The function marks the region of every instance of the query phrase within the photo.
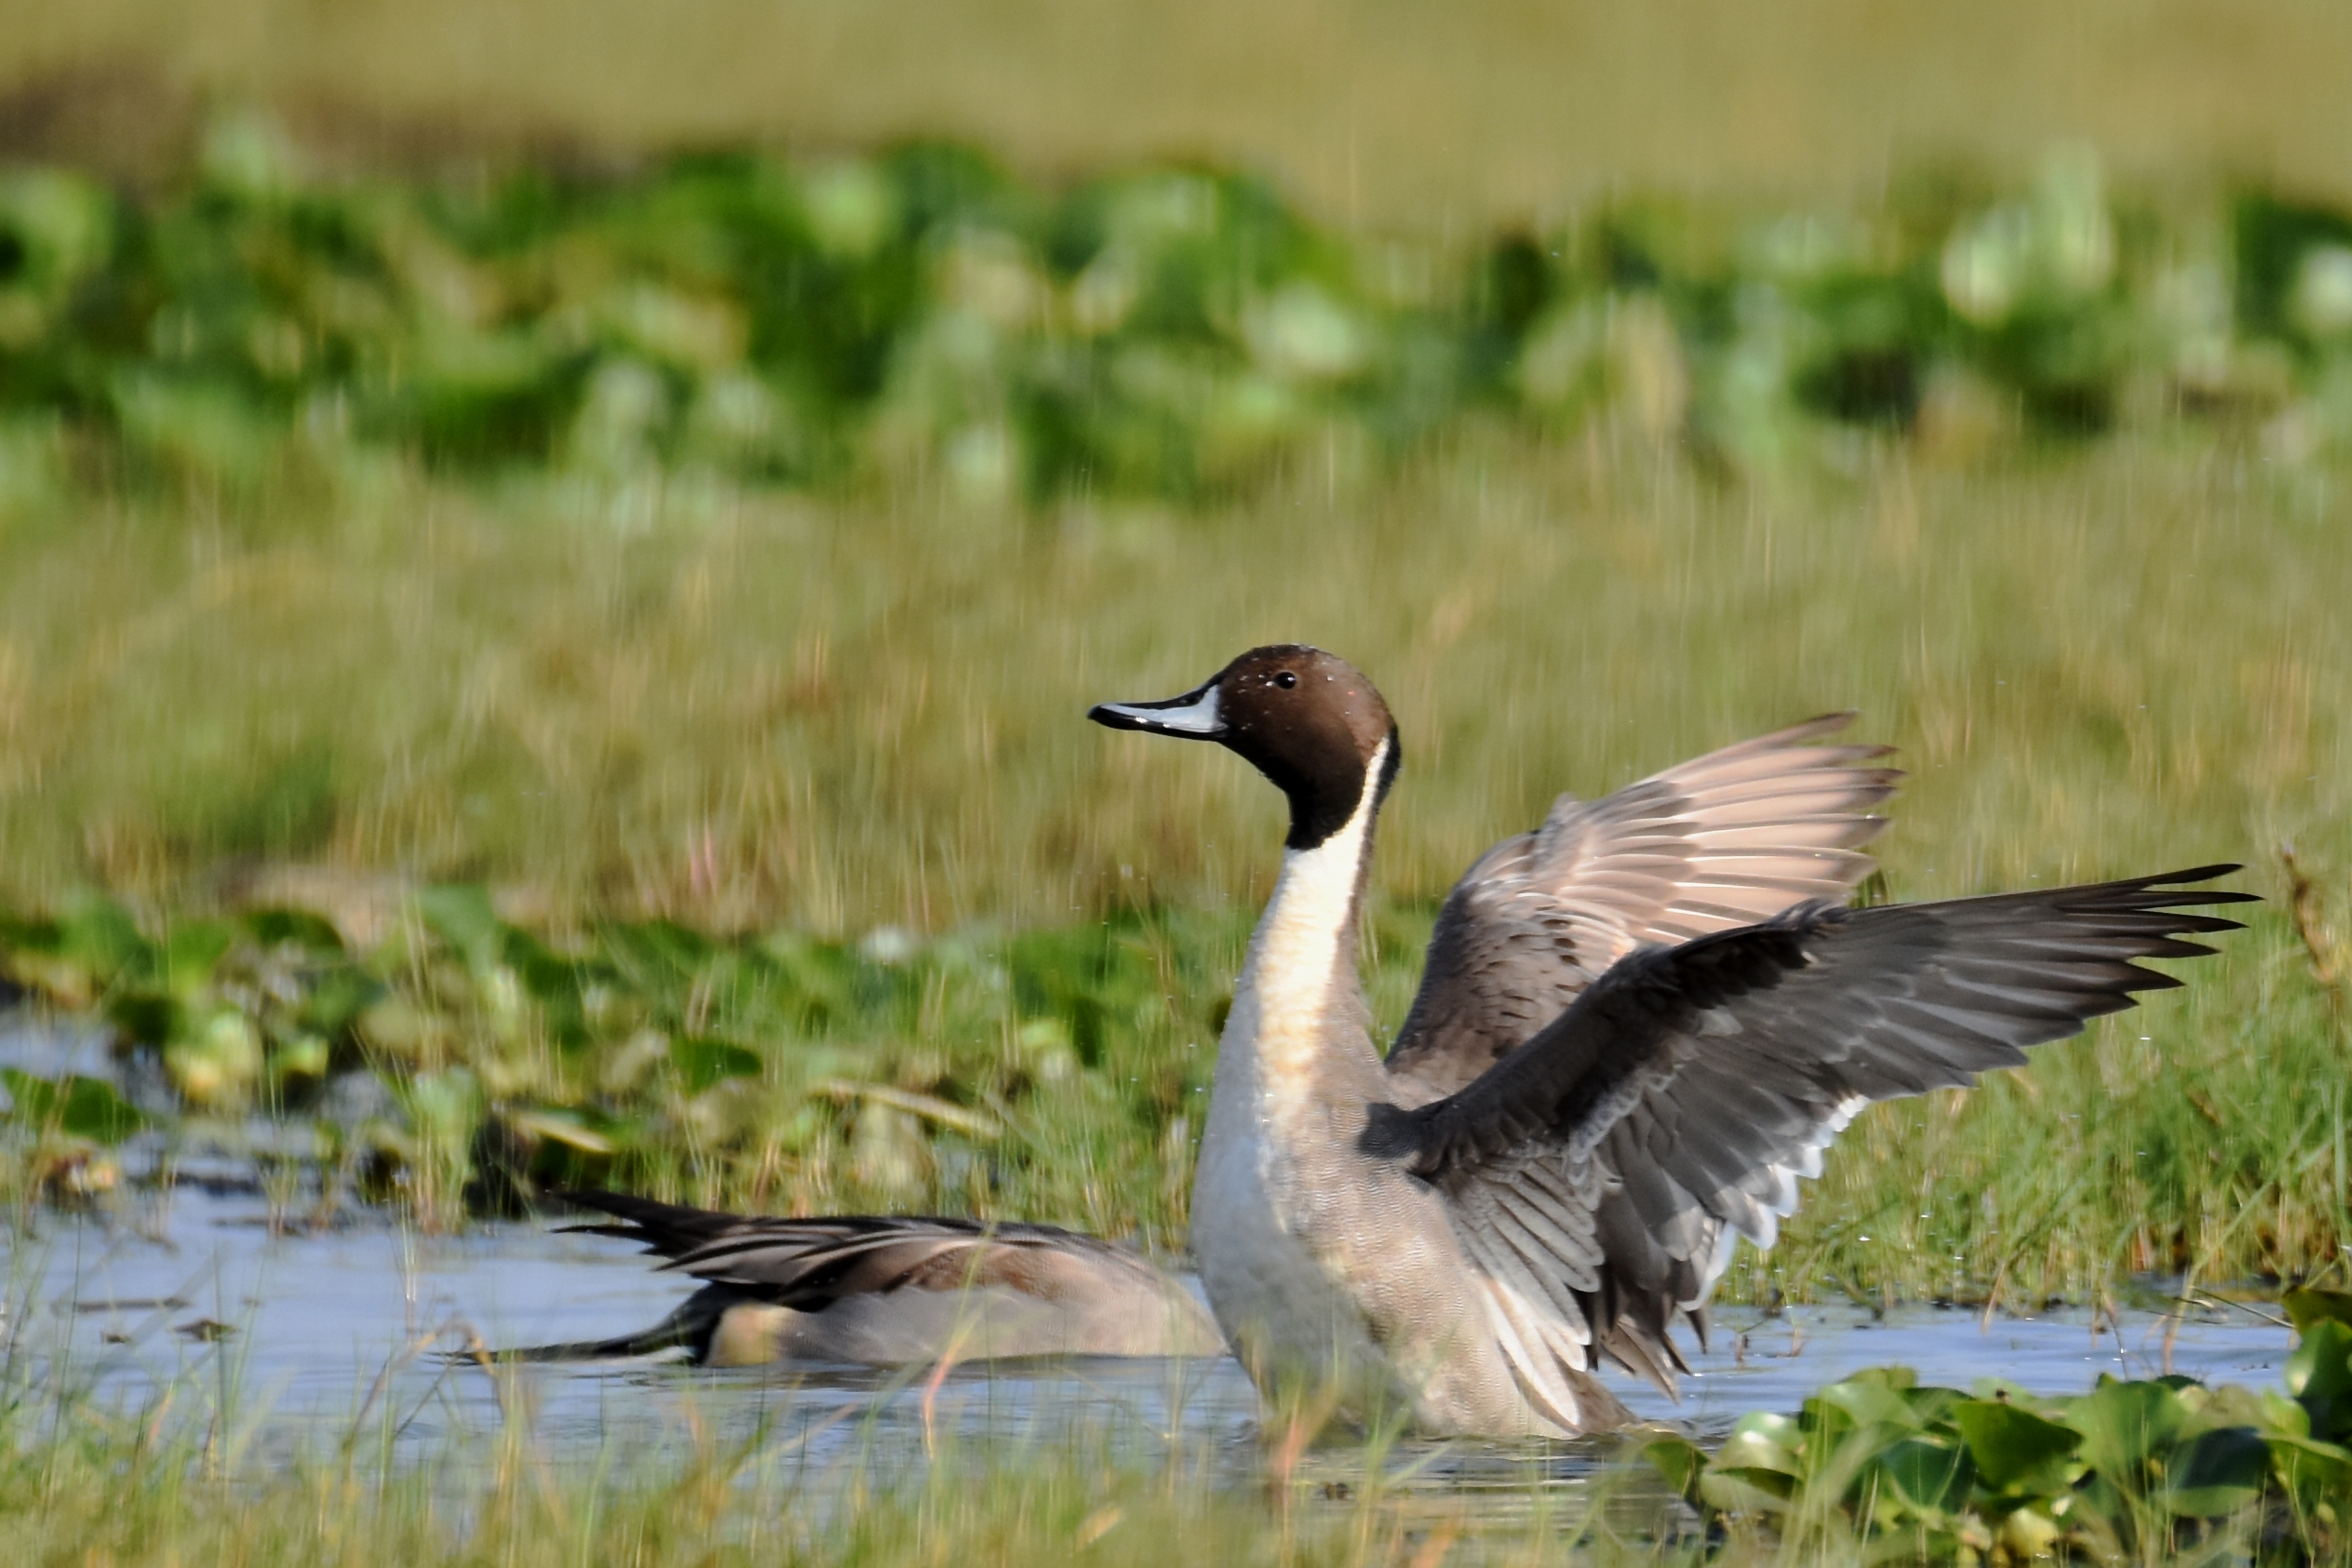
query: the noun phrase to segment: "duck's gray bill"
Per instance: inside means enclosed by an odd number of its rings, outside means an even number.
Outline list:
[[[1156,702],[1099,704],[1089,710],[1088,718],[1106,727],[1196,739],[1216,739],[1226,731],[1219,714],[1218,688],[1214,681],[1181,696]]]

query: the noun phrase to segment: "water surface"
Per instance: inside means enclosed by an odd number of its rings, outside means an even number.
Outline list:
[[[598,1337],[649,1325],[687,1293],[689,1282],[653,1272],[628,1243],[531,1223],[487,1226],[460,1237],[421,1237],[366,1215],[320,1234],[273,1234],[260,1197],[182,1186],[132,1226],[51,1215],[8,1247],[10,1331],[18,1348],[96,1385],[106,1399],[139,1403],[176,1378],[226,1400],[252,1455],[349,1441],[424,1456],[496,1436],[510,1408],[529,1420],[546,1454],[574,1461],[759,1430],[800,1465],[892,1463],[953,1441],[1001,1451],[1068,1441],[1144,1455],[1185,1446],[1238,1479],[1258,1464],[1256,1399],[1230,1358],[1197,1362],[1081,1359],[901,1370],[810,1366],[708,1372],[649,1361],[488,1370],[446,1351]],[[2289,1332],[2244,1312],[2171,1320],[2127,1308],[2117,1330],[2077,1309],[2026,1317],[1910,1306],[1884,1316],[1845,1305],[1792,1308],[1771,1319],[1741,1307],[1723,1309],[1713,1352],[1698,1353],[1679,1403],[1615,1373],[1610,1385],[1637,1413],[1717,1437],[1748,1410],[1793,1411],[1818,1387],[1866,1365],[1908,1364],[1927,1382],[1964,1386],[1994,1374],[2048,1394],[2081,1391],[2103,1374],[2144,1377],[2162,1369],[2169,1334],[2171,1369],[2209,1380],[2271,1385],[2292,1344]],[[1525,1463],[1525,1455],[1454,1443],[1413,1450],[1425,1481],[1476,1485]],[[1572,1475],[1606,1460],[1606,1445],[1549,1460],[1550,1473]]]

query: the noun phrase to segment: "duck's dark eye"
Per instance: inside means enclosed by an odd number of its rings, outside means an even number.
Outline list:
[[[1295,673],[1284,670],[1273,677],[1273,684],[1286,690],[1295,688],[1298,682]]]

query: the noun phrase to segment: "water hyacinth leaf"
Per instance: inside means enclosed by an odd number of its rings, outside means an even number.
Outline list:
[[[809,1091],[846,1103],[856,1101],[885,1106],[984,1141],[1002,1135],[1004,1129],[995,1119],[984,1113],[930,1095],[880,1083],[822,1078],[810,1080]]]
[[[2265,1439],[2276,1472],[2299,1498],[2352,1495],[2352,1451],[2340,1445],[2295,1434],[2272,1431]]]
[[[2352,1327],[2352,1292],[2306,1287],[2300,1287],[2284,1292],[2281,1304],[2297,1332],[2306,1332],[2318,1321],[2332,1321]]]
[[[1969,1398],[1964,1391],[1953,1387],[1929,1385],[1902,1388],[1902,1396],[1915,1420],[1929,1427],[1948,1427],[1951,1411]]]
[[[683,1087],[689,1094],[698,1094],[722,1080],[736,1078],[756,1078],[763,1071],[763,1060],[759,1054],[735,1043],[706,1037],[687,1037],[671,1042],[669,1057]]]
[[[305,993],[297,1013],[304,1025],[333,1039],[352,1032],[363,1012],[387,993],[383,981],[355,966],[340,963],[315,976]]]
[[[2227,1426],[2249,1427],[2263,1430],[2276,1429],[2282,1418],[2293,1424],[2300,1415],[2300,1409],[2278,1391],[2231,1385],[2208,1385],[2192,1381],[2176,1390],[2192,1414],[2192,1429],[2200,1430]]]
[[[2259,1434],[2246,1427],[2224,1427],[2198,1433],[2173,1446],[2164,1458],[2164,1483],[2158,1495],[2164,1507],[2177,1516],[2196,1518],[2219,1517],[2254,1501],[2271,1469],[2271,1450]]]
[[[336,958],[345,954],[345,945],[333,924],[317,914],[299,909],[270,908],[246,911],[239,917],[247,934],[255,944],[266,947],[293,946],[318,958]]]
[[[64,302],[76,284],[105,263],[113,245],[116,216],[104,188],[76,174],[60,170],[26,168],[0,176],[0,244],[12,261],[0,280],[0,348],[28,348],[47,323],[47,313]]]
[[[488,972],[498,963],[506,929],[496,914],[486,888],[470,884],[448,884],[425,889],[415,895],[418,911],[430,931],[456,950],[477,973]]]
[[[2039,1508],[2027,1507],[2014,1509],[2002,1519],[1996,1535],[1997,1543],[2010,1554],[2011,1561],[2053,1557],[2063,1532],[2058,1522]],[[1955,1560],[1963,1561],[1956,1552],[1952,1554]]]
[[[1808,1402],[1808,1413],[1824,1415],[1831,1408],[1848,1416],[1857,1427],[1881,1422],[1899,1427],[1919,1428],[1927,1423],[1906,1397],[1906,1389],[1881,1376],[1859,1375],[1827,1387]],[[1872,1369],[1875,1371],[1908,1373],[1910,1369]]]
[[[197,475],[249,484],[259,477],[286,432],[281,419],[226,377],[168,375],[141,368],[118,373],[111,390],[114,415],[122,433],[137,448],[168,463]]]
[[[281,1038],[273,1044],[267,1054],[267,1076],[273,1086],[280,1090],[295,1080],[314,1081],[323,1079],[331,1066],[332,1050],[330,1043],[319,1035],[306,1031],[295,1031]]]
[[[2127,1491],[2140,1488],[2151,1460],[2169,1447],[2188,1419],[2189,1412],[2173,1390],[2157,1382],[2126,1382],[2105,1378],[2096,1390],[2071,1402],[2065,1423],[2083,1435],[2082,1457],[2103,1477]]]
[[[236,928],[228,921],[189,920],[173,923],[162,945],[166,985],[176,996],[186,997],[210,986],[217,969],[236,940]]]
[[[233,1109],[245,1106],[261,1079],[264,1065],[262,1044],[255,1022],[232,1006],[183,1010],[180,1026],[163,1051],[164,1065],[176,1091],[190,1104],[204,1108]]]
[[[1873,1421],[1833,1431],[1827,1429],[1808,1434],[1805,1456],[1810,1466],[1806,1485],[1820,1496],[1860,1502],[1874,1486],[1878,1459],[1919,1436],[1919,1428],[1907,1423]]]
[[[610,1132],[590,1125],[581,1112],[560,1107],[537,1107],[514,1113],[510,1119],[516,1130],[528,1135],[556,1143],[581,1153],[607,1158],[616,1152],[618,1146]]]
[[[470,1138],[483,1118],[484,1106],[480,1085],[473,1073],[460,1066],[437,1072],[417,1074],[406,1081],[399,1097],[413,1127],[422,1137],[450,1146],[461,1146]]]
[[[10,1119],[36,1129],[53,1128],[70,1136],[113,1146],[150,1124],[147,1117],[126,1101],[111,1082],[77,1074],[56,1083],[13,1068],[0,1068],[0,1087],[5,1087],[11,1104]]]
[[[1699,1480],[1699,1501],[1705,1508],[1723,1512],[1755,1511],[1772,1513],[1784,1510],[1801,1484],[1797,1477],[1774,1468],[1757,1467],[1726,1466],[1719,1462],[1710,1466]]]
[[[708,937],[676,922],[659,919],[611,925],[600,932],[606,949],[629,983],[651,991],[672,989],[691,984],[710,960],[716,948]]]
[[[24,917],[12,913],[0,913],[0,952],[55,953],[61,944],[61,927],[53,919]]]
[[[1656,1438],[1643,1446],[1642,1454],[1685,1500],[1697,1506],[1700,1500],[1700,1482],[1709,1465],[1709,1458],[1704,1450],[1686,1438],[1672,1435]]]
[[[2286,1367],[2285,1385],[2309,1415],[2311,1436],[2333,1441],[2352,1437],[2352,1328],[2332,1320],[2320,1320],[2306,1331]]]
[[[575,1050],[589,1042],[583,995],[585,977],[581,962],[554,951],[523,931],[504,927],[500,950],[504,969],[537,1007],[544,1028],[561,1049]]]
[[[2078,1470],[2073,1457],[2084,1440],[2079,1431],[2044,1418],[2006,1400],[1971,1400],[1955,1405],[1948,1414],[1967,1441],[1979,1478],[1993,1491],[2022,1495],[2051,1495],[2064,1490]]]
[[[168,993],[141,989],[118,991],[107,998],[104,1014],[125,1040],[135,1044],[159,1047],[187,1035],[187,1006]]]
[[[1754,1413],[1740,1417],[1716,1455],[1714,1466],[1727,1470],[1767,1470],[1794,1479],[1806,1473],[1803,1457],[1805,1436],[1797,1423],[1787,1417],[1767,1413]]]
[[[431,1058],[446,1041],[450,1032],[447,1020],[400,994],[387,990],[363,1005],[351,1020],[352,1028],[365,1049],[390,1063],[416,1065]]]
[[[1912,1511],[1922,1515],[1942,1515],[1956,1512],[1967,1500],[1974,1481],[1973,1467],[1966,1445],[1921,1438],[1905,1438],[1889,1445],[1876,1456],[1873,1469],[1898,1499]]]
[[[59,923],[57,956],[81,966],[101,988],[125,978],[142,978],[155,972],[154,949],[123,905],[106,898],[87,897],[74,902]]]

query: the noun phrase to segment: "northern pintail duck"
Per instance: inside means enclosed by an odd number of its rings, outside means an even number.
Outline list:
[[[640,1242],[673,1270],[706,1282],[665,1320],[640,1333],[610,1339],[506,1351],[504,1360],[588,1360],[682,1350],[698,1364],[724,1367],[798,1360],[881,1365],[1042,1355],[1210,1356],[1224,1349],[1214,1323],[1183,1285],[1126,1247],[1051,1226],[890,1216],[792,1219],[732,1215],[605,1191],[563,1193],[565,1200],[612,1215],[613,1222],[571,1227]]]
[[[1832,1138],[1869,1102],[1961,1085],[2175,980],[2130,961],[2210,953],[2181,935],[2235,929],[2235,921],[2174,909],[2246,900],[2239,892],[2176,889],[2237,868],[2221,865],[2090,886],[1916,905],[1846,908],[1894,779],[1879,748],[1820,744],[1848,721],[1834,715],[1726,748],[1589,803],[1563,796],[1538,829],[1502,841],[1473,865],[1443,903],[1417,998],[1385,1062],[1374,1045],[1356,972],[1356,927],[1379,808],[1400,764],[1397,727],[1364,675],[1329,652],[1287,644],[1247,651],[1199,688],[1166,701],[1098,704],[1089,717],[1109,727],[1221,744],[1260,770],[1290,806],[1282,872],[1249,945],[1221,1041],[1191,1202],[1193,1250],[1216,1320],[1262,1391],[1289,1382],[1323,1385],[1360,1417],[1400,1408],[1426,1431],[1500,1437],[1574,1435],[1632,1419],[1594,1374],[1605,1356],[1671,1391],[1687,1364],[1667,1332],[1683,1316],[1705,1340],[1705,1304],[1740,1235],[1768,1247]]]

